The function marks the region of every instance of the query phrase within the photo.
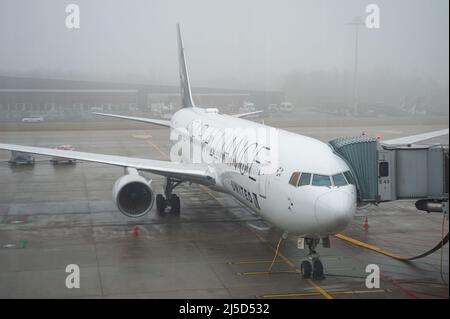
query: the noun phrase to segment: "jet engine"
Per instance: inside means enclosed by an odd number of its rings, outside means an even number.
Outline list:
[[[113,189],[113,198],[119,210],[126,216],[136,218],[143,216],[149,212],[153,205],[155,197],[154,193],[150,185],[152,181],[149,181],[138,173],[136,169],[132,168],[126,168],[127,174],[119,178],[115,183]]]

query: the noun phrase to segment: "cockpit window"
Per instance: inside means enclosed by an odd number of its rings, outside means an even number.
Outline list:
[[[344,175],[346,179],[349,184],[353,184],[354,185],[355,183],[351,172],[350,171],[346,171],[345,173],[344,171]]]
[[[312,185],[317,186],[324,186],[331,187],[331,180],[329,176],[323,175],[314,174],[313,177],[312,181]]]
[[[348,184],[343,174],[341,173],[332,176],[334,184],[334,185],[338,187],[348,185]]]
[[[307,173],[302,173],[300,178],[298,186],[302,186],[309,185],[311,180],[311,175],[313,174]]]
[[[300,175],[300,172],[294,172],[291,176],[289,183],[290,184],[296,187],[297,186]]]

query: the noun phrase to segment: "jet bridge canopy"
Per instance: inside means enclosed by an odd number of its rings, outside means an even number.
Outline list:
[[[337,154],[343,158],[349,165],[355,177],[358,191],[358,202],[372,202],[391,201],[401,199],[427,199],[448,200],[449,186],[449,147],[441,144],[427,145],[382,145],[374,138],[363,136],[355,137],[341,137],[329,142]]]
[[[350,167],[354,176],[355,176],[358,192],[358,199],[362,202],[366,202],[377,201],[378,196],[377,159],[377,140],[367,136],[359,136],[355,137],[340,137],[329,142],[337,154],[341,156],[347,163]]]

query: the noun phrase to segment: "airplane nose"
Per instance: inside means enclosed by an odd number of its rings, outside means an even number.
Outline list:
[[[356,210],[356,201],[349,193],[341,191],[331,191],[318,197],[315,204],[315,215],[320,227],[328,232],[337,232],[345,229],[352,219]]]

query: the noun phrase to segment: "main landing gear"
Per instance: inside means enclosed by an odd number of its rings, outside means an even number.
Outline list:
[[[319,280],[324,279],[324,270],[323,265],[318,254],[315,249],[317,245],[320,241],[320,239],[305,238],[305,242],[309,249],[309,253],[308,260],[303,261],[301,264],[301,273],[304,278],[311,278],[315,280]]]
[[[167,176],[164,188],[164,196],[161,194],[157,194],[156,199],[157,214],[162,215],[166,212],[167,207],[170,213],[176,216],[180,216],[180,199],[177,195],[172,193],[173,189],[182,183],[182,181],[173,179],[168,177]]]

